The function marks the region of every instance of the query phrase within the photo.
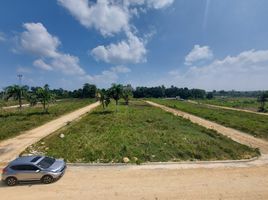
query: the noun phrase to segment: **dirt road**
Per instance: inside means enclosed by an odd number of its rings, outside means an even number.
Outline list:
[[[112,168],[69,167],[65,175],[58,182],[48,185],[37,184],[29,185],[20,185],[13,187],[8,187],[2,184],[0,186],[1,199],[16,200],[36,200],[50,199],[65,200],[73,199],[82,200],[92,199],[97,200],[133,200],[176,200],[181,199],[188,200],[199,199],[197,200],[221,199],[268,200],[268,167],[263,167],[235,168],[226,168],[208,169],[204,168],[196,169],[178,169],[170,170],[156,169],[152,170],[121,168],[120,167]]]
[[[18,105],[14,105],[12,106],[7,106],[1,108],[4,110],[15,109],[21,107]],[[26,107],[30,107],[30,104],[22,104],[22,108]],[[56,100],[56,102],[59,102],[64,100]],[[42,103],[41,102],[37,102],[38,105]]]
[[[229,137],[233,140],[238,142],[255,148],[259,148],[262,153],[264,154],[268,154],[268,141],[265,141],[261,139],[256,138],[250,135],[240,131],[230,128],[221,125],[199,117],[190,114],[179,110],[170,108],[153,102],[147,101],[146,102],[151,105],[162,109],[175,115],[188,119],[192,122],[200,125],[207,128],[212,129],[224,135]]]
[[[66,123],[70,122],[79,118],[83,115],[100,105],[99,102],[97,102],[92,104],[65,115],[59,118],[49,122],[41,126],[26,132],[16,137],[0,142],[0,163],[3,163],[8,162],[16,157],[27,147],[43,138],[59,129],[60,128],[66,125]]]
[[[257,112],[249,110],[236,108],[223,106],[214,105],[210,104],[200,103],[195,101],[189,100],[187,102],[195,104],[199,104],[204,105],[209,107],[218,108],[229,110],[240,111],[250,113],[261,115],[265,115],[268,116],[268,113],[265,113]]]
[[[19,108],[19,105],[13,105],[15,106],[10,106],[2,107],[3,110],[14,109],[15,108]],[[29,104],[22,104],[22,107],[28,107],[31,105]]]

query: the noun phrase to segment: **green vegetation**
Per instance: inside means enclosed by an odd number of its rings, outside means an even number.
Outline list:
[[[122,97],[123,87],[121,84],[112,84],[112,86],[108,91],[108,95],[109,93],[110,98],[114,99],[116,103],[116,112],[118,109],[118,103],[121,97]]]
[[[153,101],[173,108],[178,109],[212,121],[216,122],[225,126],[240,130],[250,134],[257,137],[263,138],[268,140],[268,116],[264,116],[256,114],[237,111],[228,110],[224,109],[208,107],[208,106],[200,104],[193,104],[188,102],[175,100],[154,99],[150,99]]]
[[[48,85],[45,85],[42,89],[41,87],[37,89],[36,93],[35,92],[34,96],[36,95],[36,99],[35,103],[39,101],[40,101],[43,107],[43,111],[47,113],[48,113],[49,104],[53,102],[54,100],[55,102],[55,95],[52,93],[51,92]]]
[[[106,106],[107,108],[110,103],[110,98],[108,92],[104,89],[100,89],[102,90],[98,90],[96,95],[98,100],[99,100],[102,106],[103,110],[105,110]]]
[[[94,101],[95,100],[83,99],[84,100],[76,99],[67,99],[69,100],[64,100],[51,105],[49,112],[43,112],[42,107],[34,107],[22,108],[21,110],[15,109],[4,110],[0,110],[0,141],[17,135],[24,131],[28,130],[32,128],[43,124],[46,122],[56,118],[63,114],[70,112],[81,107],[85,106]]]
[[[265,105],[268,100],[268,92],[264,93],[263,93],[258,97],[258,101],[260,104],[258,111],[261,112],[266,112],[267,110]]]
[[[205,100],[200,99],[195,101],[202,103],[215,105],[222,106],[237,108],[241,109],[245,109],[254,111],[258,111],[258,106],[259,108],[260,104],[257,100],[257,98],[247,97],[217,97],[213,99],[203,99]],[[268,107],[267,108],[268,110]]]
[[[14,86],[9,86],[6,88],[5,89],[5,100],[9,100],[10,98],[14,98],[13,99],[18,101],[19,102],[19,106],[21,109],[22,105],[22,101],[23,97],[26,97],[27,93],[27,92],[29,88],[26,86],[12,85]]]
[[[123,102],[119,102],[118,108],[118,112],[115,112],[115,103],[114,100],[107,110],[103,111],[101,106],[77,122],[74,122],[30,147],[25,151],[28,153],[44,153],[47,155],[65,158],[68,162],[121,163],[125,160],[135,163],[163,161],[202,160],[243,159],[250,158],[259,155],[259,151],[237,143],[222,135],[192,123],[188,120],[180,118],[140,101],[130,101],[128,106]]]
[[[128,86],[124,86],[122,90],[122,97],[124,100],[126,105],[130,104],[129,103],[130,98],[134,97],[133,96],[133,87],[132,89],[131,85],[126,85]]]

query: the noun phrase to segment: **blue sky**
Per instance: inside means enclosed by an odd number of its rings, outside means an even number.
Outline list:
[[[13,84],[18,83],[17,74],[23,74],[23,83],[33,86],[48,84],[54,88],[76,89],[86,82],[93,83],[100,87],[107,87],[112,83],[129,83],[135,86],[175,85],[179,87],[200,88],[210,90],[217,89],[234,90],[264,90],[268,88],[268,0],[139,0],[48,0],[44,1],[38,0],[10,0],[1,2],[0,15],[0,88]]]

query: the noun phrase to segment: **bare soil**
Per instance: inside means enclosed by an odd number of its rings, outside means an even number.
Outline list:
[[[37,184],[26,184],[13,187],[8,187],[3,184],[0,185],[0,189],[1,199],[17,200],[54,199],[70,200],[74,199],[83,200],[87,199],[102,200],[127,200],[136,199],[147,200],[174,200],[183,199],[188,200],[198,199],[200,200],[219,199],[268,200],[268,166],[262,166],[260,167],[238,168],[220,168],[208,169],[204,168],[194,169],[160,169],[148,170],[144,169],[112,168],[71,167],[68,168],[66,173],[60,180],[55,183],[47,185]]]

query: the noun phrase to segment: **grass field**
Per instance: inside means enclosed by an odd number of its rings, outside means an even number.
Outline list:
[[[36,127],[45,123],[60,116],[61,115],[77,109],[87,105],[96,100],[91,100],[87,99],[83,100],[77,99],[68,99],[51,105],[49,109],[49,113],[44,113],[42,109],[41,105],[34,107],[23,108],[22,110],[17,109],[0,110],[0,141],[17,135],[24,131],[28,130],[34,127]]]
[[[27,149],[25,153],[44,153],[51,156],[63,158],[69,162],[119,163],[122,163],[124,157],[129,158],[132,163],[136,163],[160,161],[202,160],[216,160],[249,158],[258,155],[259,151],[237,143],[213,131],[194,124],[188,120],[180,118],[140,101],[131,101],[129,106],[121,104],[116,113],[114,105],[111,105],[108,110],[104,111],[100,107],[77,122],[73,123],[51,135],[32,146]],[[59,137],[64,133],[64,138]]]
[[[180,101],[175,100],[153,99],[149,99],[157,103],[158,103],[187,112],[206,119],[216,122],[225,126],[240,130],[257,137],[262,138],[268,140],[268,116],[264,116],[256,114],[249,113],[237,111],[228,110],[217,108],[208,107],[204,105],[196,104]]]
[[[198,102],[202,103],[215,105],[222,106],[231,107],[236,108],[249,110],[254,111],[258,111],[258,106],[259,108],[260,104],[261,103],[257,102],[257,98],[235,97],[226,97],[222,98],[220,97],[216,97],[216,98],[208,100],[209,99],[201,100],[195,100]],[[267,110],[268,109],[268,105],[266,105]]]

